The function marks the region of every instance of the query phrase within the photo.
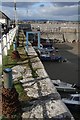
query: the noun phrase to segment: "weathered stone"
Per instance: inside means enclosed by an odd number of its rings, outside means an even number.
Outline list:
[[[32,106],[27,109],[24,109],[27,111],[23,113],[22,117],[27,119],[28,118],[38,118],[36,119],[41,118],[46,119],[51,118],[57,120],[66,120],[66,118],[66,117],[70,118],[68,119],[67,120],[71,119],[69,120],[72,120],[70,114],[69,114],[67,110],[66,112],[66,107],[62,102],[61,100],[52,100],[46,99],[48,100],[44,100],[42,101],[40,100],[36,102],[34,102]]]
[[[19,65],[18,65],[12,68],[12,75],[14,80],[17,80],[17,78],[22,77],[23,77],[23,75],[25,71],[26,67],[23,67]]]

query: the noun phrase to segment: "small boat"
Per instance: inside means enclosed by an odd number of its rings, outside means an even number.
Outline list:
[[[78,84],[73,84],[73,87],[77,89],[79,92],[80,90],[80,83],[76,83]]]
[[[50,53],[52,52],[46,51],[41,51],[40,54],[40,56],[39,56],[42,62],[43,61],[47,61],[58,62],[62,62],[63,58],[60,56],[55,56],[57,55]]]
[[[51,45],[53,44],[46,44],[44,45],[43,46],[43,50],[45,50],[51,52],[55,52],[55,48]]]
[[[80,94],[69,94],[71,95],[67,98],[62,98],[62,100],[66,105],[66,106],[72,110],[75,110],[80,111]]]
[[[46,56],[40,56],[41,61],[50,61],[57,62],[61,62],[62,61],[62,57],[60,57],[56,56],[52,57],[48,56],[50,57]]]
[[[40,52],[44,51],[51,52],[55,52],[56,51],[54,47],[49,45],[42,46],[44,45],[40,44],[40,48],[37,47],[39,46],[34,46],[32,47],[36,50],[38,50],[39,48]]]
[[[69,83],[63,82],[60,80],[52,80],[53,83],[58,91],[68,92],[71,93],[75,93],[76,92],[76,88],[71,84]]]

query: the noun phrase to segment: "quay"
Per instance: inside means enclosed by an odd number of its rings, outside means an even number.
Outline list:
[[[73,116],[72,115],[68,109],[62,101],[60,96],[48,75],[44,68],[44,67],[37,54],[29,42],[29,47],[27,51],[26,46],[26,38],[24,34],[23,30],[19,30],[19,34],[18,37],[20,44],[19,42],[19,46],[17,49],[22,59],[17,61],[13,67],[11,67],[12,69],[13,82],[17,91],[19,94],[20,100],[23,105],[22,110],[23,110],[22,119],[24,120],[32,118],[32,119],[36,119],[40,118],[44,119],[48,119],[50,118],[56,120],[74,120]],[[21,86],[23,90],[22,94],[20,90],[17,88]],[[7,64],[9,63],[9,59],[8,58]],[[3,66],[7,66],[5,62],[4,61],[5,65]],[[19,86],[17,87],[17,85],[21,85]],[[24,44],[23,42],[24,40]],[[13,42],[12,43],[13,45]]]

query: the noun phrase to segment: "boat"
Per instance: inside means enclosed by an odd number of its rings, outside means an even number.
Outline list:
[[[63,58],[60,56],[56,56],[53,52],[45,51],[47,50],[43,51],[40,51],[40,56],[39,56],[42,62],[43,61],[47,61],[58,62],[62,62]]]
[[[76,110],[80,112],[80,94],[76,93],[78,94],[69,94],[71,95],[67,98],[62,98],[62,100],[66,105],[66,106],[72,110]]]
[[[62,61],[62,57],[56,56],[52,57],[48,56],[50,57],[43,55],[45,56],[41,55],[43,56],[40,56],[41,61],[50,61],[57,62],[61,62]]]
[[[47,43],[49,44],[43,44],[43,50],[45,50],[51,52],[55,52],[55,48],[53,47],[51,43]]]
[[[51,52],[55,51],[55,47],[54,49],[53,45],[51,41],[48,40],[50,39],[43,40],[45,39],[41,39],[40,42],[40,48],[38,48],[38,40],[34,40],[31,42],[34,49],[40,49],[40,51],[46,51]]]
[[[76,83],[78,84],[73,84],[73,87],[77,89],[79,93],[80,89],[80,83]]]
[[[41,43],[40,46],[40,48],[37,47],[39,46],[34,46],[32,47],[36,50],[38,50],[39,48],[40,52],[44,51],[51,52],[55,52],[56,51],[54,47],[50,45],[44,45],[44,47]]]
[[[56,88],[59,92],[63,91],[63,92],[76,93],[76,87],[73,86],[75,85],[65,82],[60,81],[62,80],[52,80],[52,82],[55,86]]]

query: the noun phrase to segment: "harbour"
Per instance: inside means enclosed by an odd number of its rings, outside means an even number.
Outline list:
[[[62,45],[58,44],[57,46],[59,50],[59,53],[57,54],[60,54],[67,58],[68,62],[63,63],[47,62],[43,62],[43,66],[44,65],[47,72],[49,76],[52,80],[61,80],[61,81],[73,84],[80,84],[79,77],[79,56],[80,58],[79,53],[79,44],[75,43],[69,43],[69,46],[64,44],[60,44]],[[80,120],[80,116],[79,112],[77,112],[73,111],[73,108],[71,109],[70,110],[73,115],[75,119],[76,120]],[[62,98],[65,97],[69,96],[70,93],[67,93],[63,91],[59,92]],[[75,48],[75,53],[74,51]],[[71,50],[70,52],[68,51]]]
[[[79,35],[80,31],[79,24],[80,26],[80,22],[78,19],[77,11],[79,6],[78,2],[74,3],[66,2],[49,2],[51,1],[45,2],[38,2],[38,0],[35,2],[19,2],[15,0],[12,2],[4,2],[0,6],[0,20],[0,78],[0,120],[7,119],[12,119],[10,120],[16,119],[20,120],[33,119],[39,119],[68,120],[80,120],[80,82],[79,78],[80,70],[79,66],[80,64],[80,39]]]
[[[45,61],[47,60],[42,61],[43,64],[45,69],[48,74],[50,79],[53,80],[60,80],[64,82],[69,83],[73,85],[76,84],[80,85],[79,76],[79,65],[80,53],[79,55],[80,49],[80,43],[78,42],[74,42],[76,41],[72,42],[68,41],[64,42],[61,42],[61,40],[57,41],[59,39],[56,39],[57,42],[56,43],[53,37],[52,39],[51,35],[54,33],[46,33],[45,35],[45,31],[42,35],[41,33],[41,39],[45,38],[44,39],[44,41],[48,40],[51,41],[52,45],[55,49],[55,53],[54,51],[53,53],[58,56],[62,56],[66,61],[65,62],[61,62]],[[80,118],[79,111],[74,110],[73,112],[73,108],[71,109],[69,109],[74,117],[75,119],[76,120],[80,120]],[[67,98],[71,93],[71,92],[62,91],[58,91],[60,94],[62,99],[63,98]],[[77,34],[73,33],[67,33],[66,35],[68,35],[65,37],[69,38],[69,34],[71,39],[72,38],[73,41],[76,38]],[[76,91],[77,92],[72,92],[73,94],[78,92]],[[57,37],[58,35],[60,33],[57,33]],[[34,44],[33,46],[35,46]]]

